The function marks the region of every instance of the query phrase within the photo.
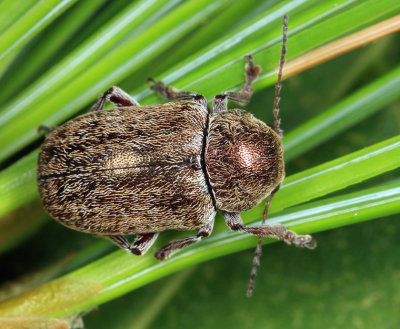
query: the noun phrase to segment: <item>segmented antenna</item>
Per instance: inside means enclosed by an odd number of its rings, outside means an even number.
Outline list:
[[[283,18],[283,32],[282,45],[280,62],[279,66],[278,77],[275,90],[274,105],[273,110],[275,122],[274,125],[274,129],[280,136],[281,134],[280,127],[279,110],[278,106],[280,98],[279,96],[281,88],[281,83],[283,67],[285,62],[286,49],[287,39],[288,23],[288,19],[286,15],[284,15]]]
[[[278,77],[275,90],[274,105],[273,109],[274,119],[274,130],[281,136],[282,134],[280,128],[279,110],[278,106],[280,98],[279,96],[281,87],[281,83],[283,66],[285,62],[286,48],[287,39],[288,21],[287,15],[283,15],[283,33],[281,55],[278,74]],[[255,279],[257,273],[257,269],[260,263],[260,257],[262,253],[262,243],[263,237],[259,235],[258,239],[258,243],[255,252],[247,293],[247,297],[251,297],[254,291]],[[270,205],[272,199],[278,189],[275,189],[270,195],[265,205],[262,222],[263,226],[265,223],[265,221],[268,215],[268,209]]]

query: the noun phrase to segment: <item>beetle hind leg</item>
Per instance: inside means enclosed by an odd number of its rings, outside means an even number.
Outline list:
[[[124,236],[120,235],[115,235],[103,236],[113,242],[114,244],[130,253],[137,255],[141,255],[145,254],[148,250],[154,243],[158,237],[158,233],[149,233],[145,234],[138,234],[135,239],[131,245],[129,242]]]
[[[204,226],[199,229],[196,236],[181,238],[183,239],[173,240],[169,242],[162,248],[156,252],[154,256],[159,260],[163,260],[167,259],[175,253],[185,247],[195,243],[199,241],[204,237],[206,237],[210,235],[212,231],[214,224],[214,219],[208,223]]]
[[[150,233],[146,234],[143,234],[137,235],[133,243],[131,244],[130,248],[130,252],[137,255],[141,255],[145,254],[148,250],[154,243],[158,237],[159,233]]]

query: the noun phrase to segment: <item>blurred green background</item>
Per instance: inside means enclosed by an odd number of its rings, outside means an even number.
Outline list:
[[[15,316],[8,306],[2,309],[1,301],[78,269],[84,274],[87,265],[116,249],[109,243],[63,227],[44,214],[38,201],[34,183],[35,158],[29,155],[42,141],[35,131],[36,123],[57,124],[86,110],[107,85],[117,84],[146,104],[163,101],[146,91],[145,79],[150,75],[210,96],[220,91],[237,87],[243,80],[243,56],[250,51],[263,67],[264,79],[255,85],[256,93],[246,109],[271,124],[275,76],[273,72],[279,60],[282,11],[289,13],[288,60],[325,43],[398,15],[400,6],[396,1],[284,1],[143,1],[66,1],[63,8],[61,1],[27,1],[16,9],[9,0],[4,0],[1,4],[8,14],[0,10],[0,43],[10,45],[1,49],[0,66],[1,78],[0,141],[0,212],[0,317]],[[390,216],[375,214],[376,220],[364,222],[314,234],[319,246],[315,251],[297,249],[280,243],[264,246],[254,296],[250,299],[245,296],[254,249],[237,252],[232,248],[225,257],[206,256],[177,266],[175,272],[182,267],[187,268],[137,289],[123,288],[114,295],[85,302],[48,312],[43,304],[43,313],[23,313],[18,316],[38,315],[47,317],[71,315],[83,316],[85,328],[220,328],[226,326],[232,328],[398,328],[400,321],[399,208]],[[283,131],[286,136],[352,94],[396,70],[400,57],[400,34],[395,33],[289,78],[283,82],[280,105]],[[313,137],[317,144],[289,158],[286,171],[289,176],[399,135],[400,127],[400,93],[396,91],[382,100],[366,117],[355,120],[350,127],[338,127],[326,141],[316,133]],[[324,204],[325,196],[334,197],[400,182],[398,164],[393,169],[342,189],[320,194],[318,201]],[[272,22],[251,31],[248,37],[235,44],[247,27],[269,17]],[[123,27],[114,39],[105,40],[115,16]],[[48,16],[35,7],[41,4],[53,9],[47,23],[35,30],[35,23]],[[193,20],[187,27],[173,28],[178,16],[182,22]],[[126,13],[144,10],[137,23]],[[114,279],[111,274],[107,279],[117,287],[125,278]],[[251,240],[240,249],[254,247],[256,239]],[[110,273],[124,267],[122,260],[115,269],[109,268]],[[102,47],[87,41],[97,37]],[[219,217],[217,233],[225,226]],[[251,221],[261,218],[259,213],[248,217]],[[94,51],[87,59],[82,49]],[[165,35],[165,46],[156,47]],[[175,235],[169,232],[162,237],[166,240]],[[29,97],[36,102],[22,104]],[[20,31],[15,28],[15,22],[21,23]],[[217,47],[227,44],[225,52]],[[76,69],[67,71],[69,63]],[[352,120],[352,113],[343,120]],[[25,19],[30,12],[31,21]],[[128,255],[123,261],[130,262]]]

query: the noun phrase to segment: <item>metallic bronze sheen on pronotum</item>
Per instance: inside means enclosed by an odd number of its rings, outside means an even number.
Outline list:
[[[284,177],[284,164],[277,105],[286,41],[286,20],[284,26],[284,40],[274,108],[275,126],[271,128],[248,112],[238,109],[228,110],[227,99],[242,105],[248,104],[253,92],[251,85],[260,71],[260,67],[254,65],[252,57],[248,55],[245,70],[246,82],[239,92],[225,92],[214,97],[211,109],[203,96],[192,92],[181,91],[150,79],[153,84],[151,88],[166,98],[177,101],[163,105],[141,106],[129,95],[117,87],[112,87],[100,97],[90,113],[79,116],[56,128],[41,126],[39,130],[45,130],[49,132],[40,150],[37,175],[40,196],[44,206],[50,215],[64,225],[76,230],[106,237],[123,249],[138,255],[144,254],[156,240],[159,232],[166,230],[198,230],[196,235],[170,241],[154,255],[161,260],[211,234],[216,212],[220,209],[228,226],[232,229],[260,236],[272,236],[301,247],[314,248],[315,244],[310,235],[298,235],[279,224],[271,225],[247,226],[242,223],[240,213],[253,207],[269,196],[264,213],[264,220],[272,197],[279,187]],[[252,292],[256,267],[261,252],[260,243],[256,253],[248,295]],[[103,110],[106,102],[114,103],[115,109]],[[135,239],[131,244],[124,236],[135,234]]]
[[[223,111],[211,116],[210,120],[205,157],[206,161],[206,171],[215,198],[217,209],[233,212],[240,212],[251,209],[264,199],[280,184],[284,177],[284,171],[283,150],[280,137],[274,130],[261,121],[257,119],[251,114],[237,109],[227,111]]]

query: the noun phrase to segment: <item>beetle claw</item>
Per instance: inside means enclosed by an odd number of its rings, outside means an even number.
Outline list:
[[[307,235],[297,235],[295,232],[288,230],[283,237],[284,243],[285,241],[288,245],[292,244],[298,247],[303,247],[309,249],[315,249],[317,245],[317,241],[313,239],[311,235],[305,234]]]
[[[159,250],[154,254],[155,258],[156,258],[161,261],[166,260],[169,258],[169,254],[166,252],[165,252],[164,248],[163,248]]]

